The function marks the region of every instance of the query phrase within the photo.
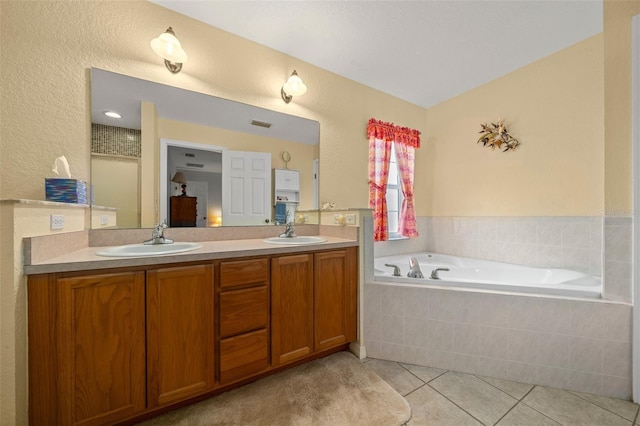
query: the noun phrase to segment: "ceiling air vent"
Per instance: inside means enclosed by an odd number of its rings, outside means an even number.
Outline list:
[[[203,168],[204,166],[203,164],[191,163],[186,163],[186,166],[189,167],[199,168]]]
[[[252,125],[266,128],[270,128],[272,124],[270,123],[256,120],[252,120],[251,123]]]

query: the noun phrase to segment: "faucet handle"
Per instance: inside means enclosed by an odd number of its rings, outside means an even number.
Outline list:
[[[394,264],[389,264],[385,263],[385,266],[388,267],[392,267],[393,269],[393,276],[401,276],[400,269],[400,267]]]

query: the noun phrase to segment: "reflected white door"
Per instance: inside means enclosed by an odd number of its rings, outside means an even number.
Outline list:
[[[222,222],[224,226],[254,225],[263,225],[270,221],[271,211],[270,205],[271,179],[271,153],[234,151],[224,150],[222,157]]]
[[[192,181],[188,181],[187,184],[188,194],[197,198],[197,210],[196,227],[207,227],[208,188],[208,182]]]

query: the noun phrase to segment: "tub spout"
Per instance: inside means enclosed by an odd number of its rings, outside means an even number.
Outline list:
[[[450,269],[448,268],[435,268],[432,272],[430,276],[431,279],[436,280],[440,280],[438,273],[440,271],[450,271]]]
[[[410,269],[407,275],[410,278],[424,278],[423,274],[421,271],[418,261],[414,258],[410,258],[409,263],[410,265]]]

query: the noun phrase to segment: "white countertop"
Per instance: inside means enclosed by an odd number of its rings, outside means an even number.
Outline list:
[[[80,271],[113,268],[159,265],[174,263],[202,261],[241,257],[286,254],[358,246],[358,241],[326,236],[321,236],[328,241],[314,244],[298,245],[279,245],[267,243],[260,239],[223,240],[219,241],[198,241],[202,246],[201,248],[182,253],[152,256],[130,257],[107,257],[99,256],[95,253],[106,247],[90,247],[78,250],[34,264],[24,265],[24,273],[28,275],[48,273]]]

